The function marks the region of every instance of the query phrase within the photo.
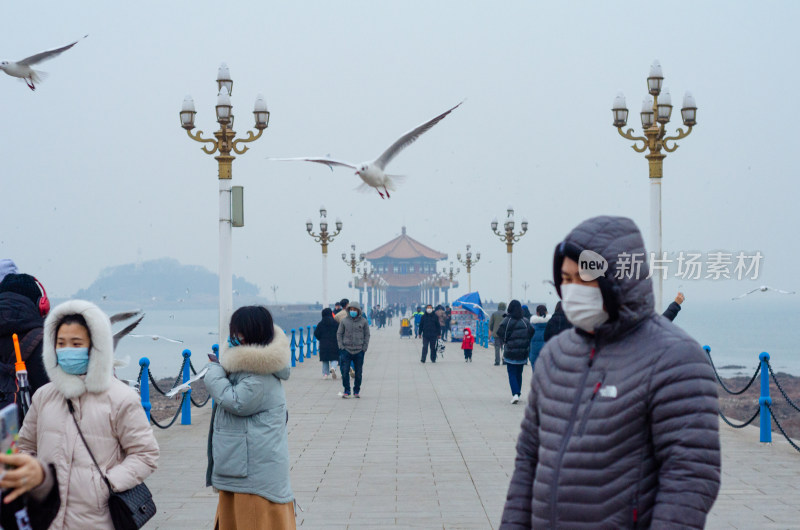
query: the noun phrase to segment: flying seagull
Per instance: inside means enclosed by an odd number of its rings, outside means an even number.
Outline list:
[[[332,171],[334,166],[340,166],[355,169],[355,174],[360,177],[363,182],[358,189],[364,191],[374,187],[382,198],[390,198],[389,190],[396,190],[395,182],[402,179],[402,175],[388,175],[385,171],[386,166],[405,148],[416,140],[464,102],[462,101],[450,109],[406,133],[397,140],[376,159],[370,162],[364,162],[358,165],[343,161],[332,159],[328,157],[271,158],[270,160],[289,161],[305,161],[326,164]]]
[[[739,296],[732,298],[732,300],[735,300],[743,298],[749,295],[758,291],[763,292],[772,291],[776,292],[780,294],[795,294],[795,291],[787,291],[770,287],[761,285],[761,286]]]
[[[33,91],[36,89],[36,84],[40,83],[47,77],[47,73],[39,70],[34,70],[32,66],[56,57],[79,42],[80,39],[65,46],[55,49],[42,52],[18,61],[4,61],[0,62],[0,69],[10,76],[19,78],[24,80],[29,88]],[[83,38],[89,37],[86,34]]]
[[[149,338],[155,341],[160,339],[164,340],[168,342],[177,343],[183,343],[183,341],[169,338],[163,336],[157,335],[147,335],[131,334],[128,336],[135,338]]]

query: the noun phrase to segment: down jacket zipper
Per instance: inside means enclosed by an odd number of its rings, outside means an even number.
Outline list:
[[[578,437],[582,437],[584,435],[590,414],[594,403],[598,397],[599,390],[602,388],[606,374],[607,373],[603,372],[598,382],[594,385],[592,393],[586,406],[578,430]]]
[[[580,383],[577,387],[577,391],[574,400],[570,415],[569,421],[560,446],[558,456],[553,482],[550,505],[550,528],[557,528],[556,506],[558,501],[559,479],[563,463],[563,458],[573,431],[584,388],[592,367],[593,361],[596,355],[596,348],[592,347],[587,365],[582,375]]]

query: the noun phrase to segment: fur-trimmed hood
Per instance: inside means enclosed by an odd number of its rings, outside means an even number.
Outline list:
[[[265,346],[248,344],[227,348],[223,350],[220,360],[220,364],[227,374],[242,372],[265,375],[275,373],[290,365],[291,355],[289,340],[281,328],[276,325],[274,329],[274,337],[271,343]]]
[[[532,316],[529,321],[531,325],[536,324],[541,324],[549,322],[550,318],[549,314],[544,317],[537,315],[532,315]]]
[[[87,301],[79,300],[71,300],[59,305],[48,314],[44,326],[43,355],[44,366],[48,376],[59,392],[67,399],[75,398],[87,392],[100,393],[109,389],[113,379],[114,352],[110,319],[99,307]],[[63,317],[71,314],[79,314],[86,320],[91,341],[88,370],[85,376],[74,375],[64,372],[57,363],[56,348],[56,327]]]

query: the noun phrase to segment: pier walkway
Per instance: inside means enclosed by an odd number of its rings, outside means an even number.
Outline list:
[[[419,362],[420,341],[399,337],[397,326],[374,332],[365,362],[361,398],[345,400],[336,396],[341,389],[340,380],[322,380],[319,360],[314,356],[296,367],[285,386],[289,408],[289,439],[292,486],[299,505],[297,527],[329,530],[394,528],[481,529],[498,528],[513,463],[515,443],[526,400],[511,406],[506,367],[493,365],[493,349],[475,348],[473,364],[464,363],[459,343],[449,343],[444,358],[435,364]],[[734,430],[721,423],[723,458],[722,489],[708,520],[707,528],[800,528],[800,455],[776,433],[774,445],[761,445],[756,427]],[[157,503],[158,513],[146,528],[177,529],[212,528],[217,496],[204,485],[207,437],[210,406],[193,410],[193,424],[155,431],[162,451],[158,471],[147,480]],[[530,367],[525,367],[524,380],[530,379]]]

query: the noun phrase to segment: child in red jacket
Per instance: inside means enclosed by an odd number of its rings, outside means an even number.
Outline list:
[[[464,351],[465,362],[472,362],[472,355],[475,339],[471,332],[470,327],[464,327],[464,335],[461,347]]]

